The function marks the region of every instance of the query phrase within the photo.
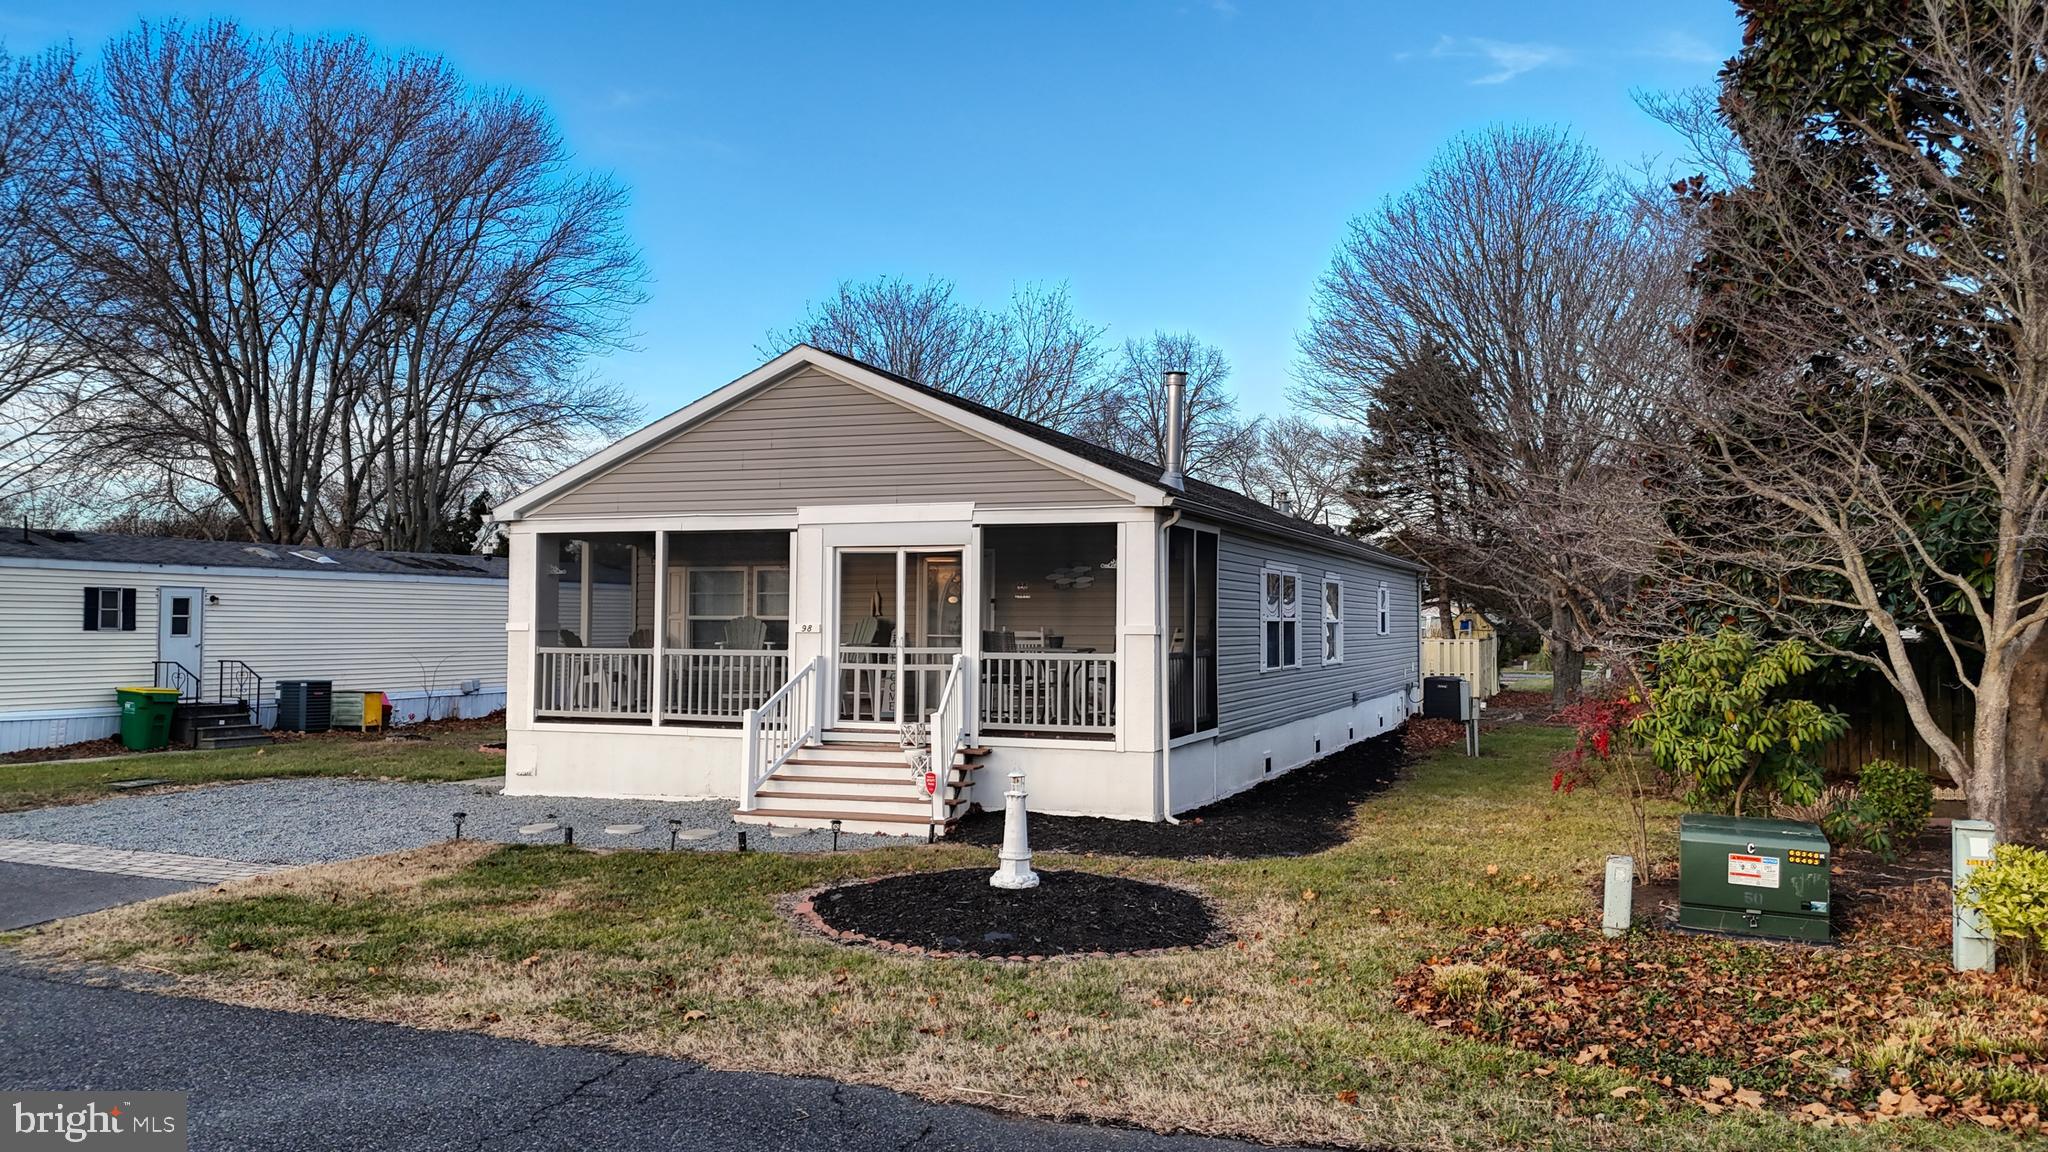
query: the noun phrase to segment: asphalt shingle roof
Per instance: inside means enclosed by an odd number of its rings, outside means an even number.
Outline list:
[[[892,381],[999,424],[1011,430],[1167,493],[1173,504],[1199,516],[1203,513],[1338,550],[1361,554],[1402,569],[1419,570],[1418,564],[1319,523],[1286,513],[1234,490],[1190,477],[1179,490],[1160,482],[1162,466],[1017,417],[843,354],[820,350],[823,354],[881,375]]]
[[[155,566],[205,566],[244,568],[304,574],[354,573],[504,580],[507,576],[507,560],[497,557],[400,552],[137,536],[94,532],[24,529],[19,526],[0,530],[0,557]],[[309,559],[297,553],[313,553],[331,562]]]

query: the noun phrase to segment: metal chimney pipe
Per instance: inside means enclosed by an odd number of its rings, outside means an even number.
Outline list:
[[[1184,483],[1186,376],[1184,371],[1169,370],[1163,373],[1166,392],[1166,426],[1164,430],[1164,469],[1160,482],[1175,489],[1181,489]]]

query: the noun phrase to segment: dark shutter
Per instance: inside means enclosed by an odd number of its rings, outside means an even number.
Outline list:
[[[123,588],[121,592],[121,631],[134,631],[136,627],[136,590],[132,588]]]
[[[84,602],[83,624],[84,630],[93,631],[98,631],[98,601],[99,589],[92,587],[83,588]]]

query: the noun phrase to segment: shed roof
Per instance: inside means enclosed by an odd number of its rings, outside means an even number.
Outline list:
[[[126,565],[138,567],[225,567],[307,575],[346,573],[483,580],[507,578],[507,561],[500,557],[422,553],[140,536],[106,533],[14,528],[0,531],[0,558]]]

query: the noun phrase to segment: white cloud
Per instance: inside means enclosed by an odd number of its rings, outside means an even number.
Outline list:
[[[1455,38],[1444,35],[1428,53],[1435,59],[1471,59],[1485,62],[1492,69],[1469,81],[1476,85],[1494,85],[1506,83],[1524,74],[1545,67],[1569,64],[1572,52],[1559,46],[1538,42],[1513,42],[1480,37]]]
[[[1724,62],[1728,54],[1715,48],[1700,37],[1684,31],[1668,30],[1656,35],[1640,50],[1640,54],[1687,64],[1718,66]]]

